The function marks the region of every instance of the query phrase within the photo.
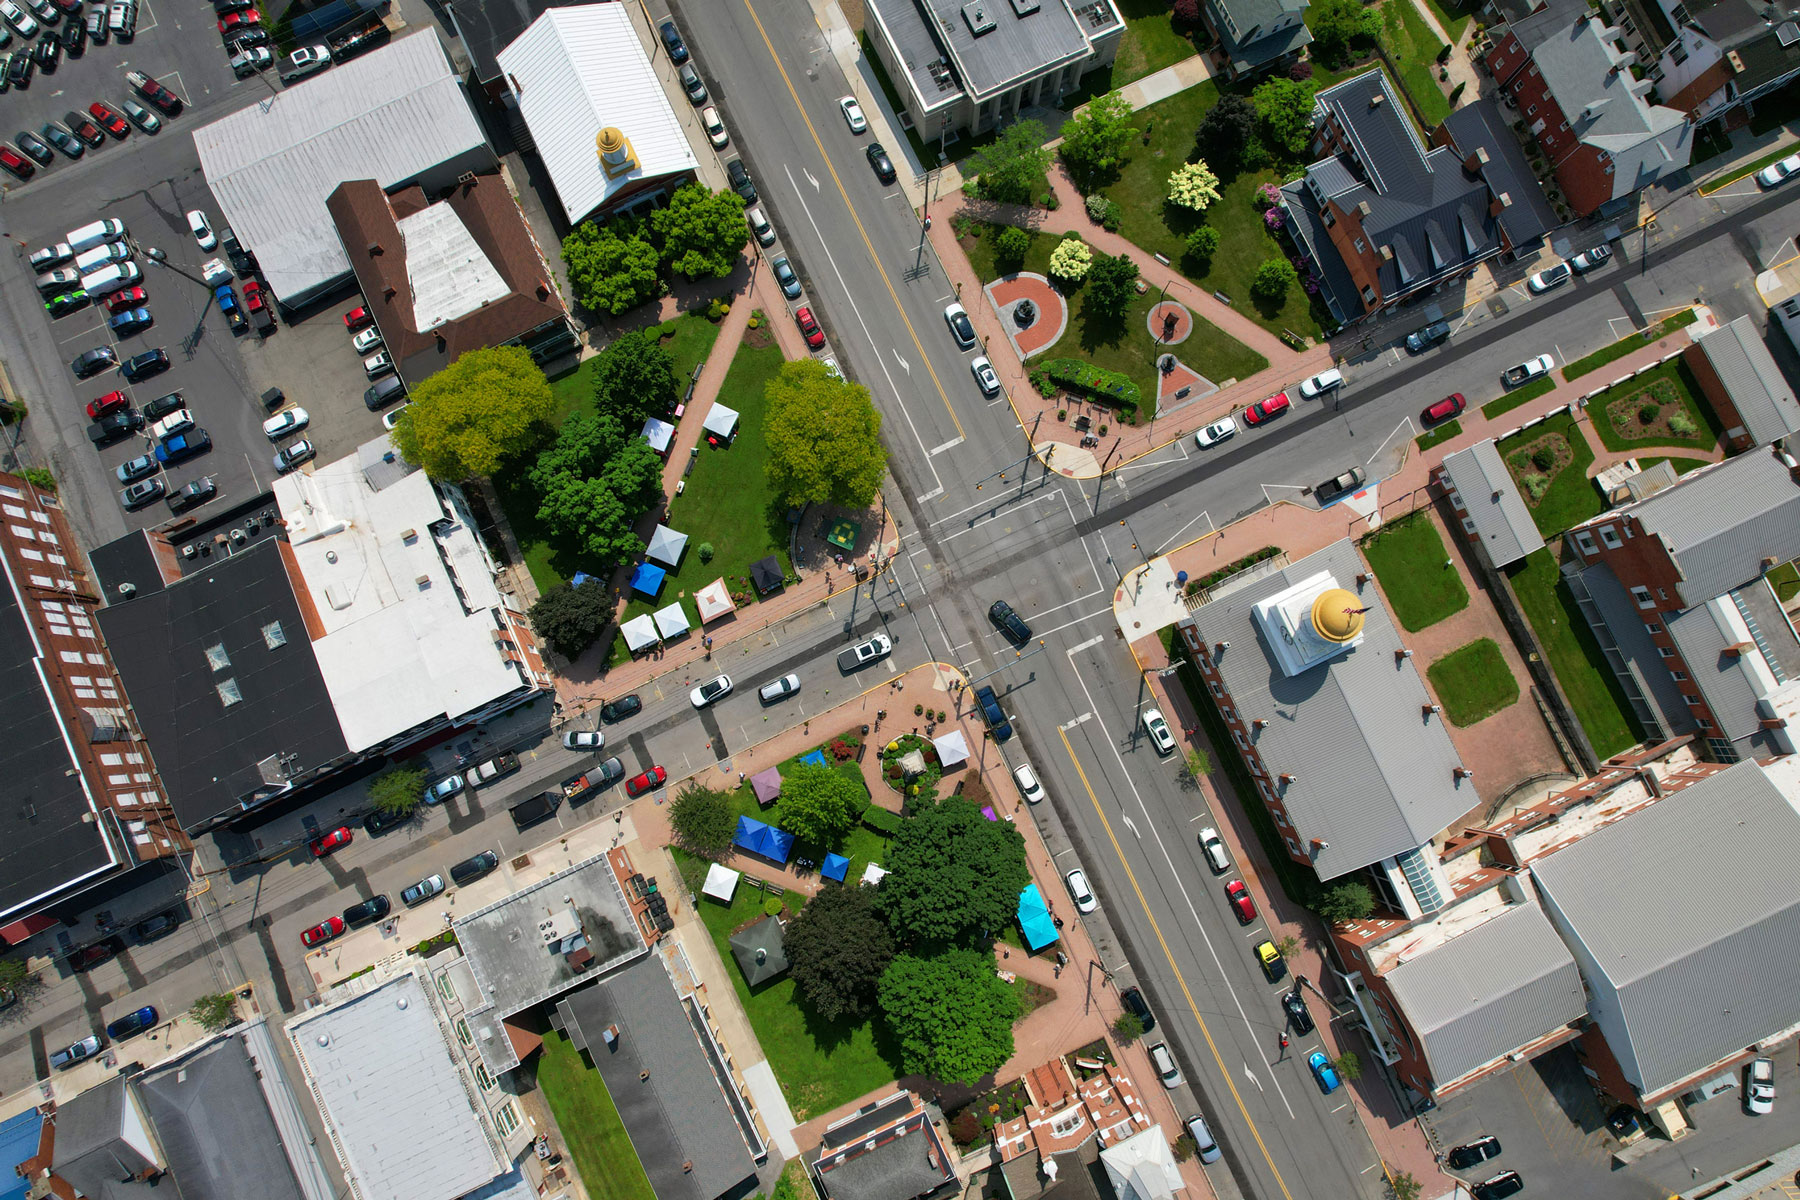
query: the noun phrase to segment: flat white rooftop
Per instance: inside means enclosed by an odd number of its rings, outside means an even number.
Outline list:
[[[422,331],[462,317],[510,294],[510,289],[450,204],[439,202],[397,222],[404,243],[416,325]]]

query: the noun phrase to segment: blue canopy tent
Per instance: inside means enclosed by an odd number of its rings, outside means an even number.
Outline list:
[[[1035,951],[1058,940],[1060,935],[1037,885],[1033,883],[1027,886],[1020,895],[1017,917],[1023,935],[1030,950]]]
[[[816,748],[807,754],[799,758],[798,762],[803,765],[814,765],[823,767],[828,765],[826,758],[822,750]]]
[[[790,856],[794,839],[792,834],[751,818],[741,816],[738,822],[733,844],[743,849],[784,865]]]
[[[666,573],[664,569],[648,562],[637,565],[631,580],[631,589],[653,599],[657,596],[664,582]]]
[[[824,857],[821,869],[821,875],[826,878],[834,880],[841,883],[845,881],[850,859],[838,854],[828,852]]]

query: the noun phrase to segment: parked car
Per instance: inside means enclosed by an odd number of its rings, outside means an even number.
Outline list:
[[[791,299],[799,299],[802,291],[801,285],[786,256],[779,256],[772,261],[771,268],[775,279],[786,296]]]
[[[101,346],[92,348],[83,352],[71,361],[71,369],[77,378],[85,379],[102,370],[117,365],[117,355],[111,346]]]
[[[450,869],[451,881],[458,886],[467,886],[479,880],[497,868],[499,860],[497,854],[490,850],[477,853],[453,865]]]
[[[122,490],[120,496],[123,507],[129,511],[134,511],[150,503],[164,495],[166,488],[164,481],[158,476],[133,483]]]
[[[1286,962],[1273,942],[1265,939],[1253,947],[1253,952],[1265,976],[1271,984],[1280,982],[1287,972]]]
[[[985,685],[974,692],[976,705],[995,742],[1003,742],[1009,739],[1014,731],[1000,704],[998,697],[993,687]]]
[[[116,1019],[105,1027],[107,1037],[116,1042],[127,1039],[154,1027],[158,1021],[158,1012],[154,1006],[144,1006]]]
[[[54,155],[45,142],[30,131],[21,131],[15,139],[16,146],[41,166],[49,165],[54,160]],[[14,54],[9,74],[14,78],[14,86],[19,86],[17,78],[18,66],[23,59]]]
[[[825,343],[825,335],[809,307],[801,307],[795,311],[795,320],[809,348],[814,349],[822,348]]]
[[[131,458],[117,468],[115,473],[120,483],[130,483],[155,473],[158,469],[158,465],[153,455],[146,454]]]
[[[150,326],[154,320],[150,311],[146,306],[112,315],[108,320],[108,327],[118,336],[123,337],[130,336]]]
[[[747,170],[740,159],[735,158],[726,163],[729,184],[747,205],[757,200],[757,191]]]
[[[1569,260],[1569,264],[1576,274],[1584,274],[1610,260],[1612,253],[1610,247],[1603,243],[1579,253]]]
[[[1341,371],[1336,368],[1331,368],[1301,382],[1299,390],[1303,398],[1309,399],[1318,397],[1341,386],[1344,381]]]
[[[944,318],[959,348],[965,350],[973,349],[979,340],[964,307],[954,301],[944,309]]]
[[[304,931],[301,936],[303,946],[310,949],[330,941],[342,935],[346,929],[345,920],[340,916],[333,916]]]
[[[1001,385],[989,359],[985,356],[979,356],[970,362],[970,369],[982,394],[990,397],[1000,394]]]
[[[1040,781],[1030,763],[1024,763],[1013,769],[1013,776],[1023,798],[1030,804],[1040,803],[1046,796]]]
[[[191,232],[202,251],[211,252],[218,246],[218,240],[204,211],[198,209],[187,212],[186,217]]]
[[[1756,180],[1763,188],[1772,188],[1783,184],[1800,171],[1800,153],[1783,158],[1756,173]]]
[[[246,26],[261,24],[261,15],[259,10],[252,8],[227,13],[219,17],[216,28],[222,37]]]
[[[184,512],[209,500],[216,494],[216,484],[211,477],[202,477],[191,481],[177,489],[169,498],[169,507],[176,512]]]
[[[89,298],[85,290],[78,288],[55,296],[45,302],[44,307],[52,319],[59,318],[87,306]]]
[[[865,155],[879,182],[886,184],[893,184],[897,177],[894,166],[880,142],[872,142],[865,151]]]
[[[996,600],[990,605],[988,616],[991,623],[1016,645],[1022,647],[1030,642],[1032,635],[1030,628],[1018,615],[1005,600]]]
[[[134,383],[167,369],[171,363],[165,348],[155,348],[132,356],[119,365],[120,374],[129,381]]]
[[[391,903],[384,893],[362,901],[345,909],[341,915],[347,926],[354,929],[378,921],[387,915],[391,909]]]
[[[131,0],[115,0],[108,9],[107,26],[110,34],[122,42],[129,42],[134,38],[138,9],[136,3]]]
[[[1208,1164],[1218,1161],[1222,1156],[1222,1151],[1201,1116],[1196,1114],[1187,1119],[1184,1128],[1195,1146],[1195,1152],[1201,1163]]]
[[[89,147],[98,147],[104,144],[106,140],[104,133],[94,121],[84,113],[72,111],[65,113],[64,123],[71,132]]]
[[[129,134],[130,128],[124,118],[115,110],[103,102],[96,101],[88,106],[89,114],[105,131],[116,139],[122,140]]]
[[[1231,865],[1228,853],[1215,828],[1207,827],[1199,831],[1198,838],[1202,853],[1209,867],[1215,875],[1223,874],[1229,870]]]
[[[140,410],[147,422],[157,422],[187,408],[182,392],[176,391],[157,398],[142,406]]]
[[[731,692],[733,687],[732,681],[728,675],[721,674],[690,690],[690,700],[694,708],[699,709],[708,707]]]
[[[1356,466],[1314,486],[1313,491],[1314,498],[1323,506],[1361,488],[1367,480],[1364,468]]]
[[[315,836],[309,843],[310,852],[314,858],[322,858],[353,842],[353,832],[346,826],[341,826]]]
[[[1527,282],[1529,290],[1536,294],[1542,294],[1568,281],[1571,276],[1571,271],[1567,263],[1559,262],[1530,276]]]
[[[634,798],[662,786],[666,779],[666,769],[657,765],[627,781],[626,786],[627,795]]]
[[[429,805],[439,804],[463,790],[464,782],[461,775],[453,773],[438,780],[426,789],[423,798],[425,803]]]
[[[1147,708],[1141,715],[1141,723],[1157,754],[1166,757],[1176,749],[1176,741],[1163,715],[1158,708]]]
[[[116,291],[107,297],[106,306],[109,312],[117,313],[141,306],[146,298],[146,291],[141,287],[132,287]]]
[[[1120,994],[1120,1002],[1125,1011],[1132,1013],[1140,1022],[1143,1032],[1148,1033],[1156,1027],[1156,1019],[1138,987],[1132,986],[1123,990]]]
[[[43,247],[32,252],[28,257],[28,263],[34,272],[42,272],[50,270],[67,262],[74,257],[74,253],[67,243],[58,243]]]
[[[790,673],[784,675],[761,686],[758,691],[759,699],[765,705],[777,702],[797,693],[802,686],[798,675]]]
[[[1298,1033],[1304,1035],[1313,1031],[1315,1025],[1305,1000],[1296,987],[1283,994],[1282,1005],[1288,1022]]]
[[[183,103],[175,94],[152,77],[138,71],[131,71],[126,74],[127,83],[154,106],[163,112],[171,115],[180,112]],[[126,107],[129,116],[131,104],[128,100]],[[145,126],[147,132],[155,126]],[[140,127],[145,123],[139,120]]]
[[[372,380],[394,372],[394,367],[391,357],[385,350],[370,356],[364,360],[363,364],[366,376]]]
[[[405,386],[397,375],[389,375],[377,381],[365,390],[364,399],[366,407],[371,411],[376,411],[406,394]]]
[[[1462,413],[1467,405],[1462,393],[1454,393],[1428,407],[1422,415],[1425,425],[1435,425],[1455,417]]]
[[[363,819],[362,824],[365,831],[372,836],[377,836],[387,830],[412,821],[414,817],[413,813],[394,810],[386,810],[377,808],[370,811]]]
[[[332,65],[332,57],[328,46],[322,44],[298,49],[290,54],[280,74],[283,84],[292,84],[308,77]]]
[[[67,960],[71,968],[78,972],[86,972],[110,960],[124,948],[122,943],[115,938],[109,937],[97,942],[80,947],[70,953]]]
[[[1340,1085],[1340,1080],[1336,1070],[1322,1051],[1315,1050],[1308,1055],[1307,1062],[1321,1091],[1326,1094],[1334,1092]]]
[[[442,875],[435,874],[424,878],[403,890],[401,896],[403,904],[408,907],[414,907],[440,894],[445,890],[446,884]]]
[[[58,150],[71,159],[80,159],[86,151],[81,142],[54,121],[46,121],[40,128],[40,136]]]
[[[145,421],[139,413],[127,409],[108,414],[89,426],[88,435],[90,442],[97,447],[106,446],[133,432],[143,428]]]
[[[1473,1141],[1454,1147],[1448,1151],[1445,1157],[1446,1165],[1455,1170],[1466,1170],[1479,1165],[1483,1162],[1499,1156],[1502,1152],[1502,1147],[1497,1137],[1489,1134]]]
[[[1406,335],[1404,343],[1409,352],[1417,354],[1446,340],[1451,334],[1451,325],[1446,321],[1436,321]]]
[[[1248,407],[1244,413],[1245,423],[1252,425],[1259,425],[1283,415],[1289,410],[1291,403],[1287,393],[1279,393],[1273,396],[1260,401]]]
[[[838,105],[853,135],[860,135],[866,132],[868,127],[867,122],[858,102],[854,96],[844,96],[838,101]]]
[[[1225,885],[1225,894],[1229,904],[1241,925],[1248,925],[1257,919],[1257,911],[1252,897],[1246,885],[1240,880],[1234,880]]]
[[[557,790],[546,790],[511,805],[508,809],[516,828],[521,832],[553,816],[562,799],[562,793]]]
[[[36,168],[10,146],[0,145],[0,166],[22,181],[30,179],[35,173]]]
[[[671,63],[679,65],[688,61],[690,54],[673,20],[664,20],[659,27],[660,36]]]
[[[179,926],[179,919],[171,913],[165,912],[148,918],[133,925],[130,931],[132,938],[139,943],[151,943],[174,932]]]
[[[1554,357],[1550,354],[1542,354],[1531,359],[1506,369],[1502,373],[1503,386],[1509,389],[1520,386],[1534,379],[1548,374],[1555,366]]]
[[[305,409],[296,407],[287,409],[264,421],[262,428],[265,435],[270,441],[277,441],[307,428],[310,422],[309,413]]]
[[[1079,912],[1084,913],[1095,911],[1098,907],[1098,902],[1087,882],[1084,871],[1078,868],[1067,872],[1066,883]]]
[[[153,451],[159,462],[168,465],[183,461],[211,448],[210,436],[205,429],[194,428],[164,440]]]
[[[1164,1087],[1171,1090],[1183,1085],[1184,1079],[1166,1043],[1158,1042],[1150,1048],[1150,1055],[1155,1069]]]
[[[714,149],[722,149],[728,144],[729,136],[716,107],[709,105],[701,111],[701,122]]]
[[[51,1053],[48,1060],[53,1070],[64,1070],[99,1053],[103,1043],[100,1036],[90,1036]]]
[[[316,452],[315,448],[311,442],[305,439],[301,439],[281,448],[272,456],[273,466],[278,473],[284,474],[297,468],[314,457]]]
[[[126,99],[119,104],[125,116],[142,131],[149,134],[155,134],[161,127],[161,118],[134,101]]]
[[[1746,1070],[1745,1108],[1748,1112],[1755,1115],[1767,1115],[1772,1113],[1775,1096],[1772,1059],[1759,1056],[1751,1061]]]
[[[364,306],[359,306],[343,314],[342,318],[347,332],[353,333],[373,323],[373,317]]]
[[[1196,445],[1201,449],[1208,449],[1234,436],[1238,430],[1235,420],[1229,415],[1204,427],[1195,434]]]
[[[129,398],[123,391],[115,390],[90,400],[85,409],[90,420],[96,420],[109,413],[122,410],[129,406]]]
[[[702,105],[708,98],[708,92],[693,63],[689,62],[681,66],[678,72],[678,78],[690,102],[696,106]]]
[[[1524,1184],[1518,1172],[1508,1170],[1472,1186],[1470,1190],[1474,1200],[1504,1200],[1524,1190]]]

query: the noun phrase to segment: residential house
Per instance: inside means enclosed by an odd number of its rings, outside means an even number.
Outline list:
[[[1104,1149],[1155,1126],[1130,1075],[1110,1061],[1078,1083],[1065,1058],[1057,1058],[1027,1072],[1020,1080],[1030,1100],[1018,1117],[996,1123],[993,1135],[1003,1169],[1017,1195],[1019,1183],[1035,1183],[1040,1189],[1046,1185],[1044,1166],[1095,1141]],[[1057,1170],[1046,1173],[1053,1180]]]
[[[1725,436],[1736,451],[1779,442],[1800,431],[1800,402],[1748,316],[1741,316],[1723,325],[1700,327],[1696,339],[1683,353],[1683,361],[1693,374],[1704,395],[1725,426]]]
[[[1624,35],[1625,44],[1635,52],[1666,104],[1684,113],[1697,125],[1722,118],[1728,128],[1746,122],[1757,101],[1800,76],[1800,15],[1791,4],[1779,7],[1753,0],[1601,0],[1600,9]]]
[[[949,1192],[958,1179],[926,1103],[909,1092],[900,1091],[826,1127],[819,1147],[808,1163],[822,1200],[910,1200]]]
[[[1309,0],[1205,0],[1201,7],[1202,21],[1217,44],[1212,56],[1223,65],[1225,78],[1236,81],[1293,65],[1314,39],[1304,19]]]

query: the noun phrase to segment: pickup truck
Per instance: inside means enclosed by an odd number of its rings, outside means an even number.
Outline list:
[[[517,829],[522,831],[553,816],[563,797],[558,791],[544,791],[528,798],[512,806],[509,811]]]
[[[465,772],[465,783],[472,788],[480,788],[520,769],[520,761],[516,753],[504,752],[476,765]]]
[[[1360,488],[1367,478],[1363,467],[1354,467],[1349,470],[1316,485],[1313,490],[1314,498],[1323,506],[1345,494]]]
[[[841,652],[837,659],[837,664],[841,672],[849,673],[888,656],[892,650],[892,642],[888,635],[878,632],[865,641],[857,644]]]
[[[241,331],[247,327],[247,319],[230,284],[226,283],[215,287],[215,294],[219,308],[226,317],[231,328],[235,332]]]
[[[1547,374],[1555,368],[1554,356],[1544,354],[1502,371],[1502,379],[1505,386],[1509,388],[1516,387],[1534,379]]]
[[[624,776],[625,770],[621,759],[615,755],[594,768],[565,780],[560,785],[562,798],[572,805],[582,802],[593,792],[611,786]]]
[[[193,428],[174,435],[157,446],[154,453],[157,460],[166,465],[182,461],[211,448],[209,432],[201,428]]]

